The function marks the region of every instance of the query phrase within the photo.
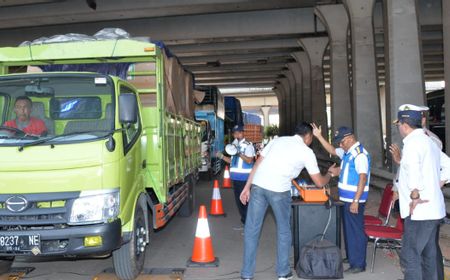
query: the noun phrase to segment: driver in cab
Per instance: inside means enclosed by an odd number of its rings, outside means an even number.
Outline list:
[[[16,117],[15,119],[6,121],[4,124],[4,126],[10,127],[18,129],[22,131],[28,135],[39,136],[47,134],[47,128],[43,120],[31,116],[32,108],[32,102],[30,98],[26,96],[19,96],[15,101],[14,110]]]

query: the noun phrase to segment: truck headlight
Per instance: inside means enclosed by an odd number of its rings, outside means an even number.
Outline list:
[[[85,191],[81,192],[80,197],[73,202],[72,208],[69,220],[69,224],[73,225],[76,224],[86,224],[107,222],[116,219],[119,214],[120,202],[119,190],[115,189],[116,190],[94,191]]]

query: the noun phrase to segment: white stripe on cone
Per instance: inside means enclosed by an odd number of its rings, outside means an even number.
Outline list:
[[[220,200],[221,198],[220,192],[218,188],[214,188],[213,190],[213,194],[212,199],[215,200]]]
[[[198,220],[195,237],[204,239],[210,237],[210,234],[208,222],[206,218],[199,218]]]
[[[229,171],[227,170],[225,170],[224,175],[224,179],[229,179],[230,177]]]

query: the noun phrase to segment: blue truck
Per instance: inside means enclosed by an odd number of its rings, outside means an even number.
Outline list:
[[[231,141],[231,129],[236,125],[244,125],[243,115],[240,100],[234,97],[230,96],[226,96],[224,99],[225,107],[225,128],[226,134],[230,135],[229,136],[229,140]]]
[[[216,87],[199,87],[196,91],[204,92],[204,99],[196,105],[195,115],[196,121],[202,125],[203,129],[203,134],[201,144],[201,165],[199,169],[199,172],[206,174],[210,177],[219,173],[223,165],[222,161],[216,157],[217,152],[224,150],[225,122],[225,112],[224,101],[222,96]]]

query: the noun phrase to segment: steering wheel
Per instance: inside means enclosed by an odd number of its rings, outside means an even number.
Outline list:
[[[22,137],[26,136],[26,133],[23,131],[17,128],[6,126],[0,126],[0,130],[8,130],[14,132],[18,137]]]

